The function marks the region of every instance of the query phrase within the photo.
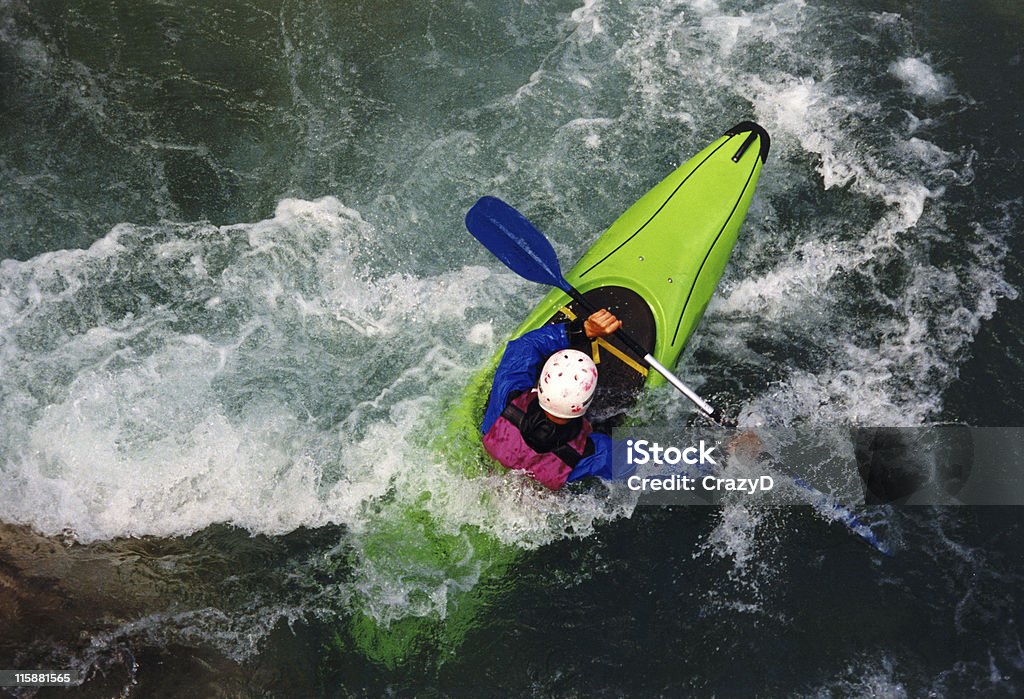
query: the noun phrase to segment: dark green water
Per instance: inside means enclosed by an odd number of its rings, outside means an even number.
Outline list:
[[[493,477],[466,477],[430,444],[445,405],[489,358],[542,292],[500,269],[464,232],[462,215],[482,193],[512,201],[553,236],[558,254],[568,262],[645,190],[733,123],[753,117],[771,132],[774,146],[730,267],[680,367],[682,377],[755,428],[826,425],[1023,425],[1024,321],[1020,303],[1023,12],[1013,3],[660,2],[514,5],[447,3],[112,3],[0,2],[0,612],[0,668],[76,668],[89,678],[75,690],[41,690],[37,696],[482,696],[1014,696],[1022,692],[1020,508],[858,508],[897,551],[889,560],[809,508],[768,509],[732,500],[717,508],[645,508],[598,484],[551,497]],[[640,408],[654,423],[684,423],[690,409],[663,391]],[[410,646],[396,642],[403,628],[417,629]],[[442,541],[436,558],[416,553]]]

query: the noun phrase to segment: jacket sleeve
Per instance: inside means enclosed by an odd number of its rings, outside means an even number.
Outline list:
[[[613,466],[613,453],[615,446],[615,442],[610,436],[600,433],[591,433],[590,438],[594,445],[594,453],[580,460],[567,478],[567,482],[572,482],[586,477],[595,476],[607,480],[623,479],[623,474],[615,473]]]
[[[506,407],[511,392],[528,390],[534,386],[544,361],[553,353],[569,346],[566,324],[554,324],[535,329],[508,343],[496,371],[488,404],[484,416],[481,431],[485,435]]]

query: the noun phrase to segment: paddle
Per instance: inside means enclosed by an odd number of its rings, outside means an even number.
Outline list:
[[[510,269],[526,279],[561,289],[589,313],[598,310],[563,277],[555,251],[547,237],[515,209],[494,196],[483,196],[466,215],[466,226],[476,239]],[[811,505],[820,512],[831,515],[874,549],[889,557],[893,551],[847,508],[832,496],[822,492],[803,479],[795,476],[790,476],[796,486],[807,492],[811,499]],[[723,427],[735,427],[735,422],[725,418],[721,412],[703,400],[621,329],[614,335],[638,355],[695,404],[703,413]]]
[[[578,290],[568,283],[562,275],[556,254],[547,238],[527,219],[510,205],[495,197],[485,196],[478,200],[466,215],[466,225],[469,232],[510,269],[528,280],[557,287],[565,292],[589,314],[597,311]],[[705,401],[620,328],[615,334],[617,338],[689,399],[706,415],[724,427],[734,427],[735,423]]]
[[[509,268],[528,280],[557,287],[564,291],[589,313],[597,311],[562,275],[558,259],[548,239],[520,213],[508,204],[496,197],[484,196],[467,212],[466,225],[471,234]],[[811,504],[818,510],[835,515],[835,519],[879,552],[891,556],[892,550],[878,539],[869,527],[863,523],[847,508],[830,496],[818,490],[799,477],[790,476],[796,486],[808,493],[812,500]],[[697,405],[703,413],[725,427],[735,427],[736,423],[709,405],[623,331],[619,330],[615,334],[621,341]]]

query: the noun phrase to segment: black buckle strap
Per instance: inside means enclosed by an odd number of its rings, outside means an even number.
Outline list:
[[[500,415],[514,425],[517,429],[522,430],[523,423],[526,413],[512,403],[523,392],[519,391],[513,391],[510,395],[506,406]]]

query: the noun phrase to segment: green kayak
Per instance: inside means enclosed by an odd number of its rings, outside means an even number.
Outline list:
[[[608,308],[622,319],[631,336],[665,366],[673,368],[701,318],[729,259],[769,148],[769,135],[757,123],[745,122],[734,127],[664,179],[619,217],[565,276],[595,306]],[[479,611],[501,589],[508,570],[524,552],[473,524],[454,525],[437,517],[432,492],[398,494],[372,506],[374,512],[357,546],[362,564],[398,577],[422,577],[426,585],[459,578],[469,568],[476,583],[447,591],[444,613],[380,621],[378,600],[368,599],[352,620],[350,638],[365,655],[390,667],[428,662],[449,656],[474,626]],[[482,448],[480,427],[495,368],[502,355],[499,351],[443,413],[432,448],[452,470],[451,478],[474,479],[500,470]],[[664,380],[615,339],[601,338],[581,348],[591,352],[600,369],[599,391],[588,415],[599,430],[602,422],[615,423],[644,387]],[[556,289],[546,296],[514,333],[514,338],[543,324],[575,317],[575,306],[563,291]],[[484,491],[480,499],[499,498],[503,494]],[[480,505],[501,512],[501,503]]]

